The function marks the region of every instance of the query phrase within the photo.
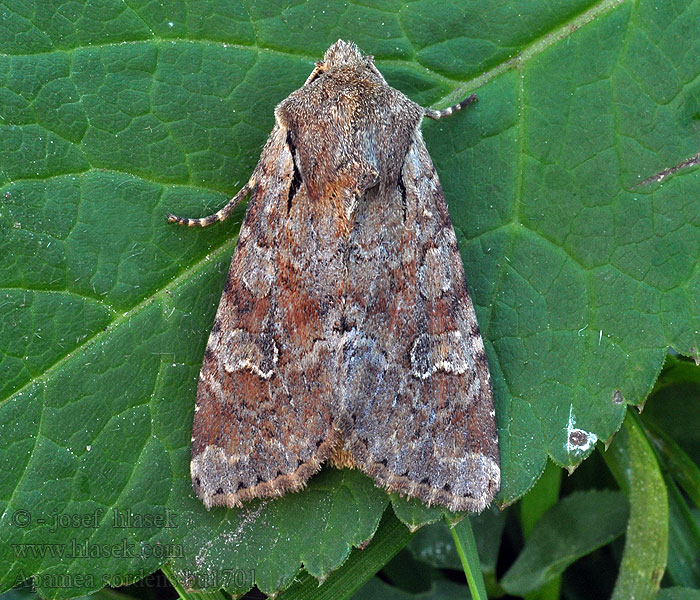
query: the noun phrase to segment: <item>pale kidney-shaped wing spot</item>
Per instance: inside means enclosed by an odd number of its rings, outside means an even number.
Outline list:
[[[272,336],[261,334],[252,334],[242,329],[234,329],[226,340],[227,358],[224,363],[224,367],[227,373],[243,370],[248,370],[265,380],[270,379],[274,374],[278,358],[278,349]]]
[[[464,338],[460,331],[450,331],[436,335],[423,333],[416,338],[410,353],[412,375],[424,381],[438,371],[443,371],[448,373],[461,374],[474,370],[475,366]]]

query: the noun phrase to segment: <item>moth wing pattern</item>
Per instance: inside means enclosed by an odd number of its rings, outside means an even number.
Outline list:
[[[305,209],[289,212],[289,204],[295,193],[302,204],[305,196],[295,179],[295,160],[284,130],[277,125],[271,134],[250,181],[251,196],[206,350],[199,380],[193,425],[191,475],[195,491],[208,508],[217,505],[235,506],[254,498],[278,495],[301,488],[338,443],[338,433],[332,427],[331,404],[334,390],[325,370],[335,357],[337,342],[332,333],[318,330],[325,321],[306,317],[319,309],[319,297],[328,287],[317,280],[319,266],[315,264],[314,250],[320,241],[304,236],[299,221]]]
[[[238,506],[244,501],[299,490],[326,459],[365,471],[383,488],[455,510],[480,511],[490,502],[501,483],[493,398],[486,356],[443,192],[419,130],[423,116],[438,120],[471,103],[474,96],[441,111],[422,108],[386,83],[370,56],[362,56],[355,44],[339,41],[331,46],[303,85],[275,108],[276,123],[249,182],[220,212],[198,220],[169,216],[171,222],[202,227],[225,219],[247,193],[251,196],[201,369],[193,427],[191,473],[195,491],[208,508],[215,505]]]
[[[357,309],[344,342],[346,393],[341,402],[340,427],[355,463],[386,489],[456,510],[481,511],[491,500],[501,484],[492,390],[485,351],[466,283],[463,264],[439,180],[417,125],[412,131],[398,132],[396,137],[409,136],[410,141],[399,177],[399,184],[383,199],[370,196],[359,207],[351,239],[348,280],[352,288],[351,297],[365,302],[348,302]]]

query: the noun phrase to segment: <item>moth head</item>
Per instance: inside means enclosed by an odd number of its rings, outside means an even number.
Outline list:
[[[348,67],[365,68],[371,71],[375,75],[384,80],[374,64],[373,56],[369,55],[364,56],[354,42],[347,42],[343,40],[339,40],[329,47],[324,56],[323,60],[315,63],[315,68],[307,79],[305,84],[308,84],[320,77],[324,73],[340,67]]]
[[[329,47],[324,56],[323,63],[327,69],[331,69],[340,66],[362,63],[364,58],[356,44],[353,42],[347,42],[343,40],[339,40]]]

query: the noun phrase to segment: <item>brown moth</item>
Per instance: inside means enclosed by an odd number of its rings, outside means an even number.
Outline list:
[[[443,192],[419,130],[423,116],[439,120],[474,101],[474,95],[443,111],[423,108],[386,83],[370,56],[362,56],[355,44],[340,40],[329,48],[304,85],[275,107],[276,122],[250,180],[221,211],[199,220],[168,216],[170,222],[203,227],[225,219],[248,194],[250,199],[201,369],[193,424],[191,474],[195,491],[206,506],[240,506],[243,501],[298,491],[326,460],[363,470],[385,489],[455,510],[481,511],[491,500],[501,484],[496,424],[487,360]]]

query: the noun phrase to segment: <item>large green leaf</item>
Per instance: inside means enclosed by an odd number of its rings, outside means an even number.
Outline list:
[[[0,581],[3,588],[35,573],[41,594],[67,596],[99,588],[106,582],[138,579],[170,557],[174,569],[195,584],[241,591],[255,582],[268,593],[288,585],[301,564],[321,578],[373,534],[388,497],[358,473],[328,470],[314,479],[303,493],[237,510],[205,510],[192,493],[188,473],[190,423],[198,370],[242,214],[207,231],[184,230],[164,223],[168,211],[199,217],[221,206],[248,178],[273,121],[273,106],[300,85],[327,46],[342,35],[373,55],[389,82],[422,104],[442,107],[476,90],[478,106],[423,129],[445,190],[487,346],[496,394],[503,476],[501,503],[513,502],[535,483],[549,455],[559,465],[573,466],[620,427],[627,403],[641,403],[654,381],[668,346],[697,357],[700,325],[700,214],[698,169],[689,165],[655,182],[648,179],[696,154],[700,129],[700,65],[696,59],[700,17],[698,3],[608,0],[412,2],[194,2],[101,1],[36,3],[5,0],[0,11],[0,293]],[[172,518],[167,523],[114,528],[112,509]],[[83,542],[100,549],[94,557],[55,555]],[[436,512],[407,510],[412,526],[435,518]],[[136,550],[122,558],[100,545],[122,543]],[[50,518],[67,515],[66,525],[52,531]]]

